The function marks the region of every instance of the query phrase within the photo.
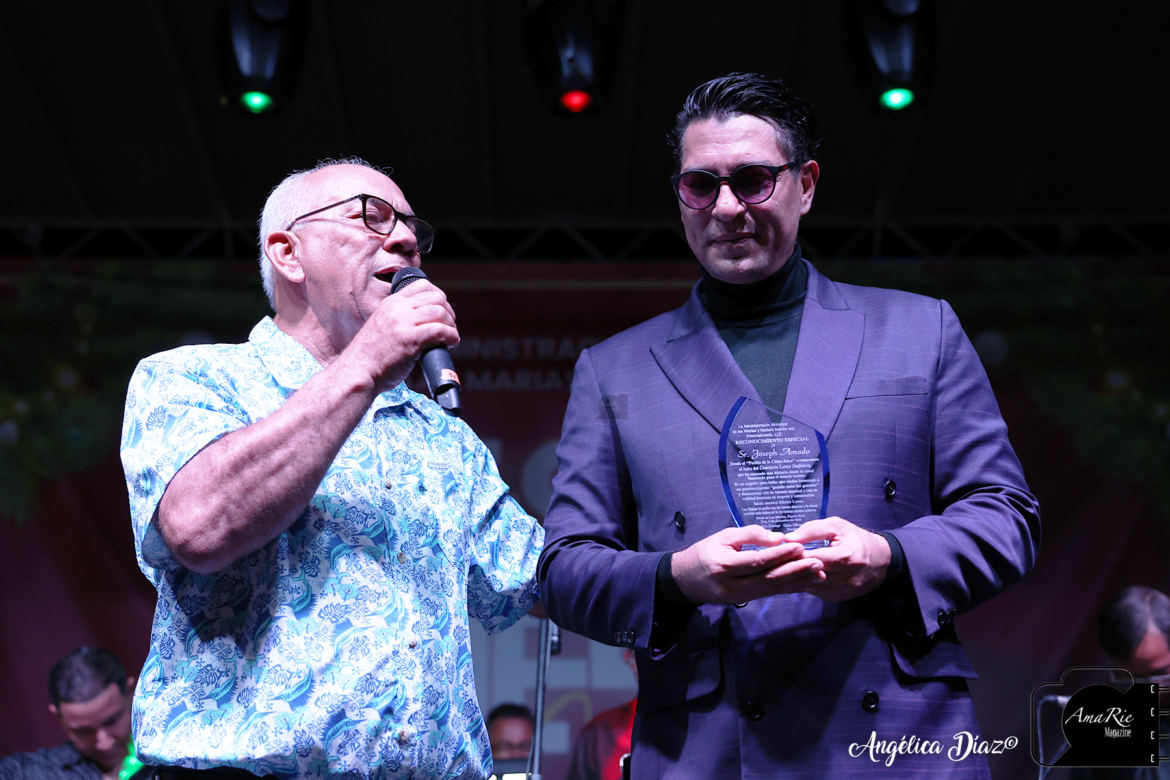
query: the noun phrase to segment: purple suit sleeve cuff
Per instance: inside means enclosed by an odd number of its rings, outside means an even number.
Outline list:
[[[886,539],[890,547],[891,557],[886,578],[877,592],[886,602],[903,631],[911,637],[921,637],[925,632],[920,616],[920,609],[911,578],[908,575],[908,567],[904,551],[896,535],[890,532],[879,532],[879,535]]]

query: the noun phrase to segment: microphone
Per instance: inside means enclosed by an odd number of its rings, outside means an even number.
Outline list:
[[[425,380],[434,400],[442,407],[447,414],[457,417],[461,416],[461,385],[448,350],[444,345],[436,345],[422,351],[421,359]],[[391,281],[392,287],[392,294],[397,293],[406,286],[418,280],[427,278],[424,272],[417,268],[406,266],[395,273]]]

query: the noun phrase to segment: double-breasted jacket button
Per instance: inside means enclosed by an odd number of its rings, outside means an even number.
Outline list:
[[[675,512],[673,521],[675,526],[678,530],[684,530],[686,523],[686,518],[683,512],[679,511]]]
[[[625,633],[617,630],[614,635],[614,643],[619,646],[623,645],[624,641],[623,634]]]
[[[862,709],[866,712],[874,712],[878,710],[880,705],[880,699],[879,695],[876,691],[870,690],[864,693],[861,700]]]
[[[954,610],[949,610],[939,609],[938,614],[938,623],[940,627],[945,627],[949,626],[953,623],[954,615]]]
[[[884,484],[885,498],[887,502],[893,501],[897,492],[897,487],[896,482],[892,479],[887,479]]]
[[[763,703],[753,700],[746,703],[744,707],[744,714],[750,721],[759,721],[765,716],[766,708]]]

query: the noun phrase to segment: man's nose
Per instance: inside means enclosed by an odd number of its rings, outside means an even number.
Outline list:
[[[746,210],[744,205],[732,190],[729,182],[721,182],[713,209],[714,216],[721,221],[728,222],[743,214]]]
[[[104,752],[113,748],[116,741],[111,731],[103,728],[97,731],[96,741],[95,746],[98,751]]]
[[[414,233],[406,223],[405,220],[399,219],[394,228],[384,239],[383,247],[386,251],[401,254],[408,257],[417,256],[417,239]]]

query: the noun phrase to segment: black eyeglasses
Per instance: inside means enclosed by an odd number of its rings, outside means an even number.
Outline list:
[[[419,254],[430,252],[433,246],[435,230],[429,223],[413,215],[400,215],[390,203],[378,197],[366,194],[359,194],[302,215],[293,220],[285,229],[290,230],[296,222],[354,200],[361,200],[363,222],[368,229],[380,235],[388,235],[393,232],[400,217],[415,236]]]
[[[703,170],[689,171],[672,176],[671,181],[681,202],[690,208],[700,210],[708,208],[717,201],[722,183],[727,182],[736,198],[746,204],[757,204],[766,201],[773,193],[778,174],[801,164],[795,161],[781,166],[771,166],[759,164],[742,165],[727,176],[719,176]]]

